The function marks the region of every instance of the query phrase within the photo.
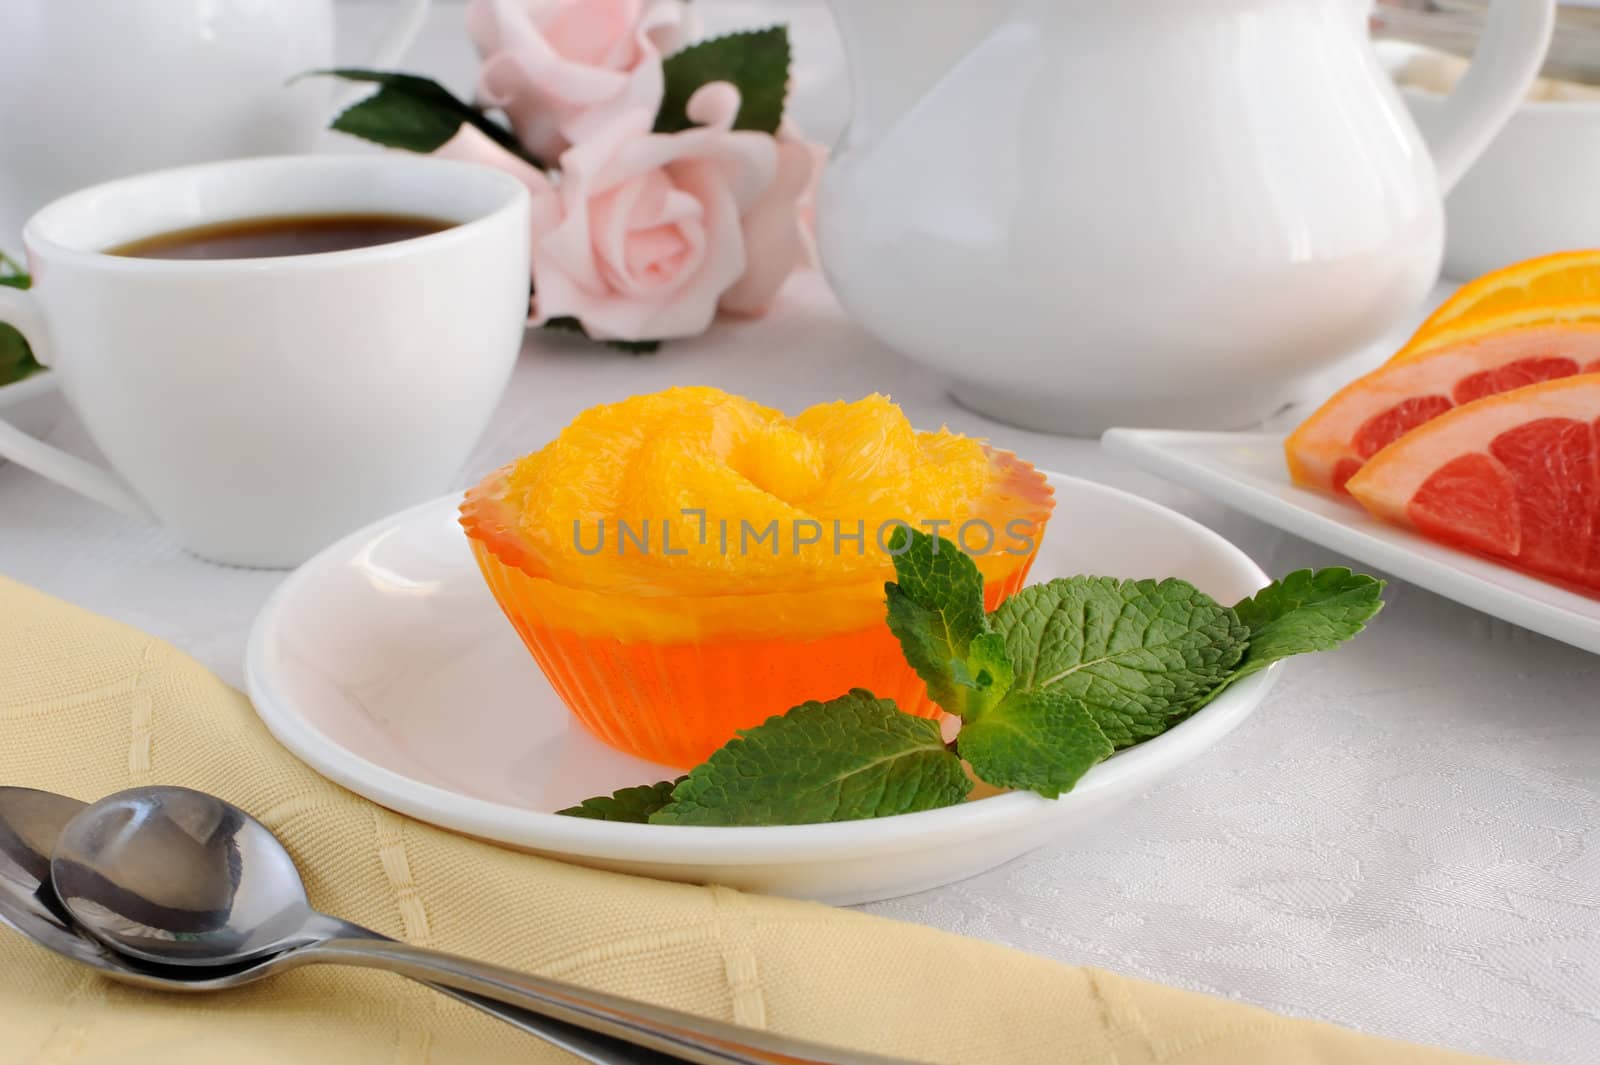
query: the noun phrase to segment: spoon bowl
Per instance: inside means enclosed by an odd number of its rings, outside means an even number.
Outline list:
[[[245,982],[300,964],[323,963],[379,968],[442,988],[598,1065],[654,1065],[673,1060],[716,1065],[898,1065],[891,1059],[807,1042],[770,1032],[758,1031],[392,940],[312,909],[293,859],[267,828],[240,809],[216,797],[179,787],[148,787],[118,793],[78,811],[57,835],[49,869],[54,892],[74,922],[137,968],[154,961],[172,972],[191,972]]]
[[[46,948],[106,972],[115,968],[115,962],[98,943],[78,933],[55,897],[50,884],[49,864],[53,843],[63,826],[87,805],[72,798],[25,788],[0,787],[0,921]]]
[[[134,961],[112,952],[76,927],[56,895],[50,880],[50,857],[60,832],[87,804],[60,794],[19,787],[0,786],[0,921],[46,949],[97,970],[109,978],[149,989],[190,993],[216,991],[254,981],[291,967],[292,957],[265,958],[246,966],[213,970],[170,969]]]
[[[62,830],[89,805],[58,793],[0,785],[0,921],[46,949],[89,967],[118,982],[164,992],[207,993],[238,987],[313,961],[305,952],[285,952],[232,966],[198,967],[171,967],[138,961],[110,951],[75,925],[54,891],[50,873],[51,857]],[[429,986],[567,1051],[591,1065],[661,1065],[677,1059],[563,1022],[449,987]],[[351,924],[351,932],[364,931]]]
[[[351,927],[323,918],[312,909],[291,856],[269,829],[240,809],[204,793],[180,787],[149,787],[113,794],[67,822],[58,835],[49,869],[57,896],[78,924],[116,951],[141,960],[175,966],[235,965],[282,953],[329,935],[349,935]]]

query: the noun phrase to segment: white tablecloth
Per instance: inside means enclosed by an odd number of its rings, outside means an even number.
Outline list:
[[[1376,629],[1342,652],[1296,663],[1252,720],[1183,775],[1091,830],[972,880],[868,909],[1031,950],[1387,1035],[1552,1065],[1594,1065],[1600,1050],[1600,660],[1396,582]],[[987,436],[1040,465],[1108,482],[1171,504],[1233,539],[1273,573],[1345,560],[1103,457],[1095,444],[1005,428],[953,405],[938,383],[880,347],[845,320],[818,276],[798,277],[767,321],[720,324],[710,336],[642,358],[533,337],[499,412],[459,483],[541,444],[585,406],[675,384],[708,383],[793,411],[814,402],[882,390],[900,402],[915,423]],[[167,638],[237,684],[248,625],[282,575],[220,568],[184,556],[158,531],[118,517],[14,467],[0,466],[0,572]],[[455,32],[457,11],[437,15],[412,68],[440,72],[456,87],[470,82],[470,52]],[[58,444],[92,452],[70,418],[53,437]],[[372,13],[360,6],[344,13],[360,32]],[[1356,355],[1346,376],[1381,350]],[[812,21],[807,44],[826,39]],[[829,106],[809,101],[824,125]],[[703,3],[707,17],[731,5]]]

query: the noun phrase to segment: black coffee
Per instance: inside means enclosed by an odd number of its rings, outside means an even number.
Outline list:
[[[455,223],[422,216],[373,213],[369,214],[339,214],[260,217],[215,223],[142,238],[107,250],[107,254],[128,257],[173,260],[250,259],[334,252],[393,243],[450,229]]]

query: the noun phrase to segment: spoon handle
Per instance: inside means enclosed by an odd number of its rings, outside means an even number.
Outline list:
[[[748,1029],[396,941],[338,937],[304,948],[303,961],[377,968],[530,1011],[551,1019],[697,1065],[908,1065],[875,1055],[819,1046],[769,1032]]]
[[[565,1051],[590,1065],[676,1065],[686,1060],[561,1020],[469,992],[430,982],[426,985],[447,996],[477,1009]]]
[[[428,987],[462,1003],[477,1009],[565,1051],[590,1065],[678,1065],[683,1059],[523,1008],[452,987],[425,981]],[[318,915],[318,919],[328,922],[322,932],[340,940],[393,943],[397,941],[379,933],[345,920]]]

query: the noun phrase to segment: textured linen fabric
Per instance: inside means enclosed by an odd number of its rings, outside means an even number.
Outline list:
[[[284,839],[305,874],[314,905],[401,938],[723,1019],[931,1062],[1093,1065],[1443,1065],[1479,1059],[1391,1042],[1084,968],[1076,968],[936,931],[827,907],[586,870],[455,836],[400,817],[324,781],[275,744],[245,698],[164,642],[0,578],[0,781],[92,799],[129,786],[170,782],[218,793],[255,814]],[[0,935],[0,1062],[72,1063],[436,1062],[560,1061],[564,1056],[501,1024],[397,976],[317,966],[222,995],[195,997],[152,993],[116,985],[5,932]]]

